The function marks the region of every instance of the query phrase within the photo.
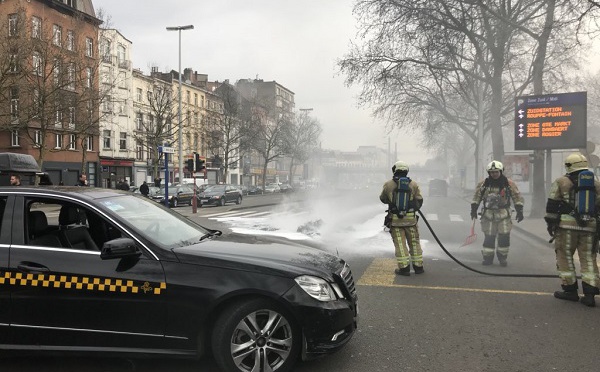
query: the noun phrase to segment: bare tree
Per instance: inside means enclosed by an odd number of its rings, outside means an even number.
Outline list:
[[[308,111],[301,110],[300,114],[296,115],[290,123],[284,127],[284,132],[282,142],[282,146],[290,160],[289,180],[292,181],[296,166],[304,164],[319,146],[319,139],[322,129],[318,120],[310,116]]]
[[[45,19],[35,18],[27,23],[25,8],[20,8],[15,11],[17,21],[12,30],[7,30],[14,36],[5,38],[0,46],[0,55],[8,56],[8,66],[5,61],[0,64],[8,67],[8,73],[0,78],[0,83],[8,86],[0,100],[9,102],[7,111],[0,113],[0,129],[18,131],[28,144],[38,151],[38,164],[42,169],[46,153],[75,149],[78,142],[82,153],[81,171],[85,171],[86,144],[97,132],[99,118],[97,109],[103,97],[98,93],[96,76],[98,64],[93,48],[96,38],[85,37],[69,30],[83,30],[88,21],[82,16],[73,16],[67,34],[63,37],[62,28]],[[66,135],[68,140],[64,141]]]

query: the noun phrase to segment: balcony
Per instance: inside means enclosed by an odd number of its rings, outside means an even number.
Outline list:
[[[130,69],[131,63],[129,60],[119,60],[118,63],[118,67],[124,69]]]
[[[105,63],[109,64],[114,65],[115,56],[107,54],[102,56],[102,62]]]

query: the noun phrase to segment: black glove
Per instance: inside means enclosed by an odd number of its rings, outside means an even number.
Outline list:
[[[472,205],[471,203],[471,214],[470,212],[471,219],[477,219],[478,215],[477,214],[478,206],[479,208],[478,204],[473,203]]]
[[[547,230],[550,236],[553,237],[555,233],[556,227],[556,225],[548,224],[547,226]]]
[[[523,206],[521,205],[517,205],[515,206],[516,212],[516,220],[517,222],[521,222],[524,218],[523,213]]]
[[[560,220],[555,218],[549,217],[544,217],[544,219],[547,224],[547,230],[550,236],[553,237],[554,237],[556,229],[558,228]]]

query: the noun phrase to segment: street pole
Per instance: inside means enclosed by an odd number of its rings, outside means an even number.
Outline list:
[[[181,60],[181,30],[187,30],[195,28],[193,25],[187,25],[185,26],[181,26],[169,27],[165,28],[169,31],[178,31],[179,35],[179,46],[178,50],[179,64],[178,74],[179,79],[178,96],[178,116],[179,120],[178,127],[178,132],[179,136],[178,141],[178,148],[179,170],[179,183],[183,183],[183,138],[182,115],[182,83]]]

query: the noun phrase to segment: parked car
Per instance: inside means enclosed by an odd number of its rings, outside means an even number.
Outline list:
[[[448,189],[448,185],[446,181],[442,179],[434,179],[429,182],[429,193],[428,191],[429,196],[441,196],[446,197],[447,195]]]
[[[270,184],[270,185],[265,186],[264,193],[273,193],[280,192],[280,188],[278,185],[274,184]]]
[[[201,193],[198,199],[201,206],[208,205],[223,206],[229,202],[233,202],[239,205],[242,201],[242,195],[239,189],[232,185],[214,185],[208,188]]]
[[[174,208],[183,205],[192,205],[192,201],[194,197],[194,192],[192,188],[188,185],[175,185],[173,186],[169,186],[168,192],[169,202],[169,206]],[[160,203],[165,204],[165,190],[167,189],[161,187],[159,191],[151,198]]]
[[[290,371],[299,357],[312,358],[337,351],[349,342],[357,327],[357,295],[351,270],[344,260],[321,249],[311,248],[292,241],[275,241],[259,236],[250,238],[205,228],[150,200],[134,194],[99,188],[65,187],[21,187],[16,194],[14,187],[0,187],[0,269],[2,273],[0,297],[0,349],[27,352],[42,350],[60,355],[68,353],[171,356],[197,358],[210,352],[223,371]]]
[[[282,184],[280,187],[280,192],[283,193],[289,193],[294,191],[294,188],[289,184]]]
[[[248,195],[248,186],[244,185],[237,185],[238,190],[239,189],[243,196],[246,195]]]
[[[253,186],[249,186],[248,189],[248,195],[254,195],[263,194],[263,189],[259,186],[255,186],[255,185]]]
[[[149,192],[148,197],[152,198],[154,196],[159,192],[160,188],[153,186],[148,186]],[[139,194],[141,195],[139,188],[134,191],[134,194]]]

